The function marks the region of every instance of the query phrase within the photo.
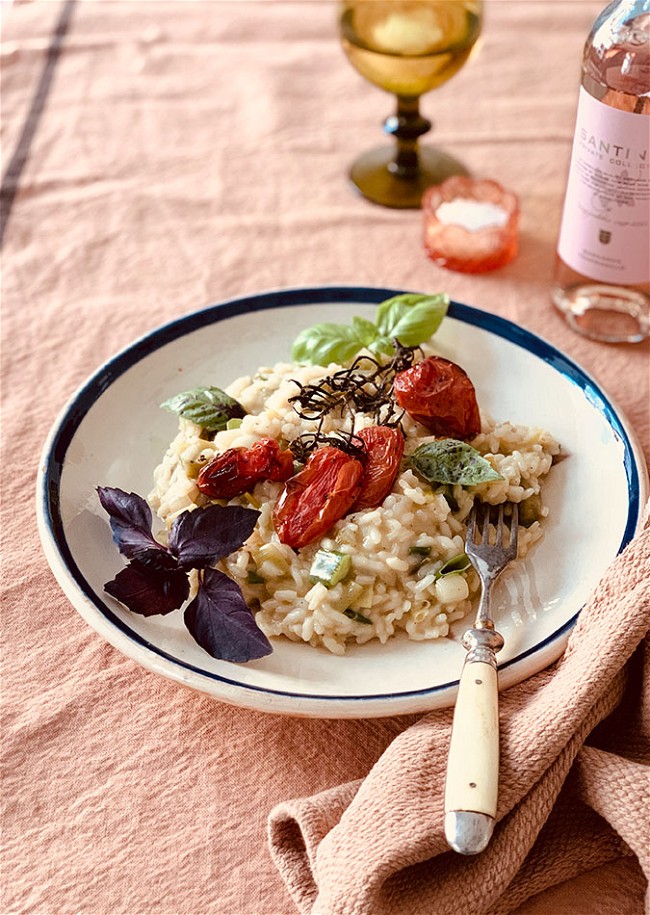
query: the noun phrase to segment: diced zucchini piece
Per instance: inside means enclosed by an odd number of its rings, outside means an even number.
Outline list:
[[[369,609],[372,607],[374,596],[374,584],[364,586],[363,591],[354,602],[355,606],[364,609]]]
[[[275,578],[279,575],[288,574],[290,570],[289,564],[285,555],[281,544],[273,542],[269,542],[262,545],[253,557],[259,570],[264,563],[269,563],[275,567],[276,573]]]
[[[519,513],[518,520],[520,525],[526,528],[530,527],[535,521],[541,520],[542,516],[542,502],[540,494],[534,494],[519,504]]]
[[[347,608],[351,606],[357,606],[357,600],[363,592],[364,588],[351,578],[346,581],[340,582],[332,588],[328,588],[328,603],[334,611],[342,612]],[[323,582],[318,582],[324,587]]]
[[[469,595],[469,588],[466,579],[458,574],[450,574],[435,581],[435,591],[437,599],[443,604],[451,604],[459,602],[466,599]]]
[[[364,590],[363,586],[358,583],[354,580],[350,580],[342,585],[342,592],[340,606],[337,604],[337,609],[344,609],[354,605],[360,597]]]
[[[323,583],[328,589],[333,587],[350,573],[352,565],[350,556],[337,551],[319,550],[315,555],[310,569],[309,580],[313,583]]]
[[[444,563],[436,573],[435,577],[437,580],[445,576],[465,572],[471,568],[471,563],[466,553],[463,552],[451,558]]]

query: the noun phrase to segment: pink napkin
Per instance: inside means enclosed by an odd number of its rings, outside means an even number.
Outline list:
[[[564,656],[554,665],[502,694],[500,702],[501,740],[500,796],[495,833],[485,853],[467,858],[448,850],[443,831],[443,799],[446,763],[453,709],[429,713],[395,739],[364,780],[346,784],[316,795],[281,804],[272,811],[268,825],[271,854],[300,911],[312,915],[466,915],[509,912],[536,893],[615,858],[635,855],[647,879],[650,875],[650,768],[650,527],[647,510],[642,531],[612,565],[580,615]]]

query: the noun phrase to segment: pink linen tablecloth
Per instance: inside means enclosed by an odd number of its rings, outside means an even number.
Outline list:
[[[2,385],[3,635],[1,701],[3,743],[1,912],[173,915],[290,915],[296,908],[268,852],[266,819],[277,804],[362,778],[415,717],[357,721],[307,720],[266,715],[221,704],[144,671],[101,640],[72,609],[47,567],[35,528],[34,486],[43,440],[64,402],[97,366],[136,337],[171,319],[225,298],[284,286],[352,284],[447,292],[454,298],[514,321],[556,344],[591,373],[625,414],[650,459],[647,346],[606,346],[574,335],[550,306],[548,293],[574,119],[582,43],[600,2],[488,0],[481,52],[447,85],[424,99],[423,111],[435,121],[435,140],[463,157],[473,172],[501,181],[521,196],[521,254],[508,268],[478,278],[443,271],[423,256],[419,212],[378,209],[352,193],[344,174],[355,153],[379,142],[380,125],[393,103],[349,68],[336,41],[334,4],[317,0],[232,0],[228,2],[37,0],[2,4]],[[635,915],[642,912],[646,882],[634,857],[622,856],[519,904],[517,915]]]

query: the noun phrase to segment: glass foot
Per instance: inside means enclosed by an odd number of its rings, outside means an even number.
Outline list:
[[[352,165],[349,173],[352,183],[364,197],[379,205],[395,208],[419,208],[425,190],[429,187],[440,183],[452,175],[469,175],[468,171],[463,164],[451,156],[433,147],[423,147],[418,150],[419,167],[414,170],[410,169],[401,174],[395,164],[395,146],[385,146],[368,151],[361,155]]]
[[[634,290],[603,285],[580,286],[570,291],[557,290],[553,292],[553,302],[564,315],[569,325],[577,332],[593,340],[611,343],[636,343],[644,341],[648,337],[650,324],[647,298],[641,293]]]

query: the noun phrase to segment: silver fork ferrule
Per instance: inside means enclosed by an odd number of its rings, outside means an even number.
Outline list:
[[[498,667],[495,652],[491,649],[484,647],[478,646],[469,650],[466,656],[465,662],[468,666],[474,663],[481,662],[489,665],[497,671]]]
[[[504,644],[504,639],[502,635],[492,628],[473,628],[466,631],[462,639],[463,646],[474,656],[474,660],[478,660],[477,653],[489,653],[493,654],[501,650]],[[486,659],[481,656],[481,660]]]

